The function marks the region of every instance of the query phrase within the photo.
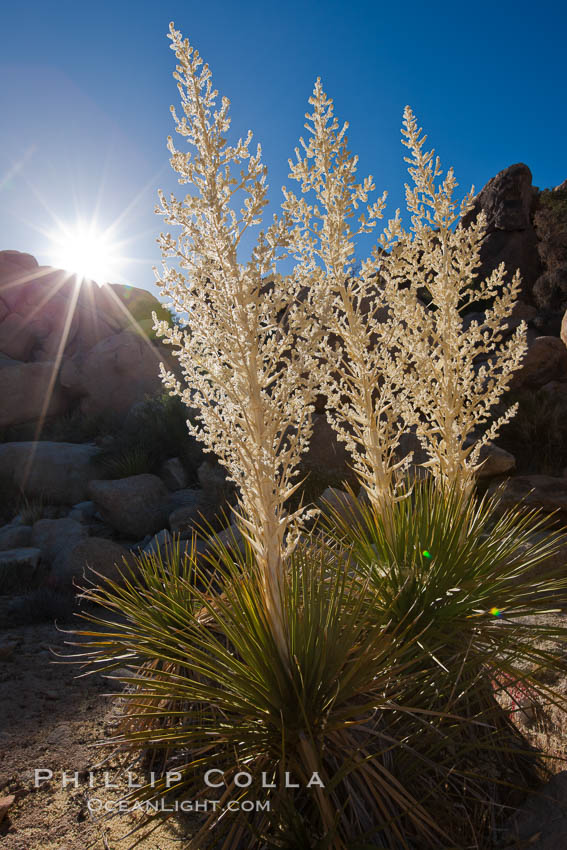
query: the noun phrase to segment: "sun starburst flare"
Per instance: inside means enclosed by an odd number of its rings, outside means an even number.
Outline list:
[[[94,225],[85,225],[79,224],[73,227],[66,227],[62,226],[58,232],[50,235],[53,248],[52,253],[52,264],[80,277],[93,280],[100,284],[108,282],[119,275],[118,269],[121,261],[116,243],[112,240],[110,232],[100,230]]]

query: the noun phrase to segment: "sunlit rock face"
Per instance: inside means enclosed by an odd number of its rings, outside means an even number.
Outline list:
[[[0,251],[0,396],[3,401],[0,413],[0,428],[63,414],[78,403],[85,412],[123,412],[146,395],[160,389],[159,362],[164,359],[162,347],[151,342],[152,310],[163,318],[167,314],[153,295],[145,290],[117,284],[99,285],[91,280],[81,279],[63,270],[39,265],[31,255],[15,251]],[[66,375],[65,382],[60,381],[62,373]]]
[[[0,252],[0,276],[4,279],[13,276],[19,276],[26,271],[30,272],[38,268],[38,261],[30,254],[14,250],[4,250]]]

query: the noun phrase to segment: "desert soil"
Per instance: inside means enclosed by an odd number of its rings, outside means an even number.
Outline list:
[[[74,649],[65,643],[73,637],[58,630],[53,624],[41,624],[0,631],[0,799],[13,794],[16,799],[0,823],[0,845],[3,850],[127,850],[135,839],[120,840],[139,822],[140,814],[122,814],[110,820],[100,818],[97,799],[106,802],[116,798],[116,792],[104,788],[106,771],[109,775],[108,781],[113,783],[117,765],[115,761],[95,767],[109,755],[95,743],[110,732],[117,713],[115,702],[103,695],[116,689],[116,683],[99,674],[78,678],[83,670],[75,664],[59,663],[52,652],[69,653]],[[184,845],[184,826],[170,819],[150,836],[141,839],[136,846],[141,850],[170,850]],[[35,769],[53,771],[53,779],[34,788]],[[78,788],[71,780],[66,789],[62,788],[62,770],[72,779],[78,771]],[[2,658],[2,649],[15,645],[8,657]],[[89,771],[92,771],[92,789],[89,785]]]

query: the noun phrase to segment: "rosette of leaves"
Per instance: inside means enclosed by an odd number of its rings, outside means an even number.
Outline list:
[[[238,557],[217,539],[206,566],[198,566],[195,550],[182,557],[175,546],[166,557],[146,555],[133,566],[125,566],[121,584],[108,581],[85,591],[85,598],[107,612],[82,614],[91,625],[76,632],[90,669],[107,672],[126,664],[132,675],[118,674],[124,708],[117,733],[104,742],[123,756],[127,765],[151,752],[164,771],[158,779],[128,792],[127,800],[219,799],[219,807],[193,820],[190,848],[284,847],[303,834],[309,847],[452,847],[446,827],[450,812],[431,808],[453,767],[445,752],[434,753],[439,719],[427,704],[431,686],[420,649],[407,624],[397,630],[388,615],[380,622],[373,583],[362,579],[334,546],[311,544],[298,547],[290,557],[282,604],[289,639],[291,665],[280,654],[264,604],[261,570],[249,545]],[[209,768],[222,773],[224,785],[219,790],[205,786],[204,775]],[[247,811],[242,803],[268,800],[271,810]],[[167,787],[166,769],[178,771],[180,780]],[[243,788],[239,772],[253,777]],[[227,812],[227,802],[234,801],[240,808]]]
[[[351,511],[327,509],[324,530],[350,554],[353,570],[372,587],[377,628],[388,620],[398,651],[408,639],[425,653],[414,658],[428,684],[428,692],[419,691],[422,706],[445,717],[436,723],[439,739],[426,735],[421,740],[429,758],[440,763],[454,762],[451,778],[440,785],[437,805],[452,811],[453,835],[466,846],[475,841],[488,847],[511,799],[510,789],[526,790],[546,775],[545,754],[533,748],[517,724],[520,709],[511,713],[506,708],[516,693],[530,694],[532,714],[542,717],[547,707],[567,710],[567,698],[548,684],[567,672],[565,657],[566,628],[546,616],[566,605],[567,585],[562,564],[552,557],[566,544],[567,535],[550,529],[549,519],[536,510],[515,509],[498,512],[498,496],[479,498],[465,495],[459,487],[439,488],[432,479],[415,480],[406,498],[392,503],[386,518],[366,500],[353,499]],[[410,688],[409,704],[420,702]],[[425,755],[416,742],[415,749]]]

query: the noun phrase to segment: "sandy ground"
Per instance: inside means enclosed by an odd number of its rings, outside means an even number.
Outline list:
[[[119,840],[139,822],[140,814],[123,814],[109,821],[95,812],[101,799],[105,804],[115,797],[112,789],[104,788],[106,771],[111,784],[114,779],[116,762],[94,767],[109,755],[95,744],[111,728],[117,708],[103,694],[113,689],[112,682],[98,674],[77,679],[81,671],[76,664],[55,663],[52,651],[69,652],[71,648],[64,643],[71,638],[49,624],[22,627],[0,632],[0,657],[4,646],[16,643],[15,647],[8,658],[0,658],[0,797],[15,795],[15,801],[0,824],[0,846],[5,850],[126,850],[135,839]],[[183,846],[184,826],[171,820],[149,837],[141,840],[137,846],[142,850],[169,850]],[[35,781],[35,770],[52,770],[52,781]],[[61,787],[63,769],[70,780],[66,788]],[[78,773],[78,787],[74,787],[74,772]]]

